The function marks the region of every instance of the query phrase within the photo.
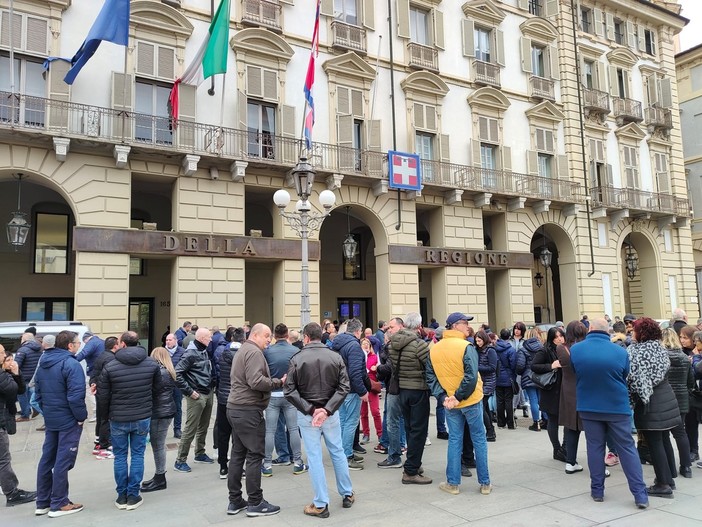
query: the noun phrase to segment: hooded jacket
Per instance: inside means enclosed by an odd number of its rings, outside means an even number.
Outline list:
[[[78,363],[85,359],[86,365],[86,371],[89,376],[91,373],[94,363],[97,358],[105,349],[104,341],[95,335],[93,335],[84,345],[80,352],[75,356]]]
[[[425,364],[429,357],[429,345],[414,331],[403,328],[391,336],[388,348],[389,357],[392,364],[393,371],[399,371],[399,389],[429,390],[425,376]]]
[[[215,351],[215,363],[217,367],[217,403],[220,405],[226,405],[231,388],[231,374],[233,359],[236,353],[241,346],[240,342],[232,342],[222,341]]]
[[[517,354],[516,363],[516,373],[521,375],[521,388],[533,388],[537,386],[531,381],[531,365],[537,352],[543,350],[543,346],[538,338],[533,337],[524,341],[523,346]]]
[[[27,341],[20,346],[15,356],[15,361],[18,365],[20,370],[20,374],[25,382],[28,383],[34,375],[40,358],[42,354],[42,350],[41,346],[37,341],[32,339]]]
[[[175,387],[175,381],[171,376],[167,369],[162,365],[157,363],[159,371],[154,383],[153,394],[153,403],[151,419],[163,419],[172,418],[176,412],[175,402],[173,398],[173,391]]]
[[[668,374],[668,380],[675,394],[678,403],[680,415],[689,413],[689,393],[694,386],[694,374],[689,359],[681,349],[669,349],[668,354],[671,365]]]
[[[495,391],[497,376],[497,368],[498,360],[496,351],[494,346],[488,343],[482,350],[478,350],[478,361],[479,365],[478,369],[483,382],[483,394],[487,396],[492,395]]]
[[[512,381],[515,377],[516,357],[516,353],[514,348],[509,341],[498,339],[495,345],[495,349],[497,353],[498,361],[496,384],[497,387],[512,387]]]
[[[160,371],[158,363],[152,358],[147,356],[146,350],[139,346],[120,348],[115,354],[115,359],[104,366],[103,371],[98,381],[97,398],[101,408],[112,422],[133,422],[151,417],[153,405],[155,383],[160,380]]]
[[[346,366],[350,384],[350,392],[362,396],[367,393],[366,385],[364,380],[367,376],[365,355],[360,345],[359,341],[353,334],[343,333],[336,336],[332,343],[332,349],[340,354]]]
[[[57,431],[68,430],[79,422],[84,422],[87,418],[87,410],[85,402],[86,390],[86,384],[85,375],[80,364],[68,350],[57,348],[50,348],[44,352],[35,376],[35,394],[36,400],[43,413],[46,429],[50,431]]]

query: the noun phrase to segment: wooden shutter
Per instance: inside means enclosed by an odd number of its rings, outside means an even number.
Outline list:
[[[350,89],[342,86],[337,86],[337,108],[336,110],[338,114],[347,115],[351,113]]]
[[[440,160],[446,163],[450,162],[449,134],[440,134],[439,138],[440,144]]]
[[[658,88],[657,79],[655,75],[651,75],[646,78],[646,89],[648,101],[648,106],[656,106],[658,103]]]
[[[593,10],[593,14],[594,32],[596,36],[603,37],[604,35],[603,17],[603,13],[601,9],[595,8]]]
[[[382,151],[381,130],[381,120],[370,120],[368,123],[369,134],[368,139],[368,146],[369,150],[376,151]]]
[[[501,146],[502,162],[501,167],[503,171],[511,172],[512,170],[511,147],[505,146]]]
[[[658,184],[658,192],[668,194],[671,192],[670,185],[670,181],[669,177],[667,155],[663,153],[655,153],[655,160],[656,176]]]
[[[612,13],[607,12],[605,15],[606,25],[606,39],[613,41],[615,40],[614,29],[615,29],[614,24],[614,17]]]
[[[60,60],[52,61],[48,73],[48,96],[51,101],[69,102],[70,98],[70,85],[66,84],[63,80],[71,65],[67,62]],[[68,124],[68,108],[60,104],[50,104],[49,118],[48,123],[50,129],[57,129],[62,130],[67,128]],[[98,135],[100,131],[98,123],[96,131]],[[85,122],[83,132],[86,133]],[[84,116],[84,120],[88,116]]]
[[[436,106],[419,103],[414,103],[414,124],[415,128],[433,131],[436,131]]]
[[[374,0],[363,0],[363,6],[362,4],[363,14],[363,26],[370,30],[374,30]]]
[[[606,79],[605,66],[601,61],[594,62],[594,71],[595,78],[593,81],[593,85],[595,89],[602,91],[606,91]]]
[[[269,69],[263,69],[263,98],[267,100],[277,102],[278,98],[278,83],[277,72]]]
[[[363,97],[363,91],[355,89],[351,89],[351,109],[350,113],[356,117],[363,119],[364,118]]]
[[[474,23],[472,20],[464,19],[462,20],[463,46],[463,55],[467,57],[474,57],[475,55]]]
[[[556,45],[549,45],[548,48],[550,75],[553,80],[560,80],[560,73],[559,62],[558,49]]]
[[[334,0],[323,0],[321,1],[320,10],[320,14],[332,17],[334,14]]]
[[[611,164],[607,164],[606,166],[605,177],[604,185],[610,187],[613,185],[613,168]]]
[[[196,128],[194,124],[188,124],[196,122],[196,102],[197,86],[184,84],[180,84],[179,89],[179,117],[180,125],[177,130],[178,138],[178,143],[181,148],[192,149],[195,145],[195,132]]]
[[[22,49],[22,15],[15,11],[13,14],[13,25],[12,29],[13,35],[13,48],[20,50]],[[0,14],[1,17],[0,22],[0,46],[9,47],[9,25],[10,15],[9,11],[2,11]]]
[[[527,163],[527,173],[531,175],[539,175],[538,166],[538,153],[535,151],[530,150],[526,151]]]
[[[554,142],[553,131],[540,128],[536,128],[536,149],[540,151],[552,153],[554,150]]]
[[[282,158],[284,162],[293,163],[297,162],[298,148],[298,144],[294,140],[299,131],[296,127],[295,116],[295,107],[290,105],[282,105],[281,110],[281,135],[290,140],[280,141],[277,151],[278,156],[282,149]]]
[[[246,70],[246,96],[262,98],[263,96],[263,90],[262,69],[258,67],[247,65]]]
[[[620,97],[627,98],[629,98],[630,94],[629,78],[629,72],[625,69],[621,68],[622,73],[624,92],[623,94],[620,94]]]
[[[443,13],[437,9],[433,9],[433,16],[434,44],[437,48],[441,49],[445,49],[444,36],[444,22]]]
[[[141,41],[137,41],[136,50],[136,73],[140,75],[154,76],[156,50],[156,46],[157,45]]]
[[[658,84],[660,97],[659,100],[659,105],[663,108],[672,108],[673,104],[672,99],[672,87],[670,78],[666,77],[659,80]]]
[[[544,15],[548,18],[556,16],[558,13],[558,0],[545,0],[545,10]]]
[[[504,40],[504,32],[496,28],[494,31],[495,38],[496,58],[497,64],[501,66],[505,66]]]
[[[481,141],[495,144],[499,143],[499,124],[496,118],[479,117],[479,137]]]
[[[620,97],[618,79],[617,70],[618,69],[614,66],[609,65],[609,81],[610,95],[614,97]]]
[[[352,115],[337,115],[337,144],[341,147],[339,150],[339,167],[346,170],[353,170],[356,164],[355,153],[353,149],[354,123],[354,119]]]
[[[158,46],[157,76],[163,79],[174,80],[175,78],[175,49],[173,48],[162,46]]]
[[[570,179],[569,169],[568,164],[568,157],[565,155],[558,155],[557,158],[558,168],[557,170],[558,178],[562,180],[566,180]]]
[[[116,111],[112,117],[112,134],[115,139],[122,137],[131,138],[132,134],[132,122],[133,116],[131,115],[133,104],[133,94],[134,82],[133,75],[114,72],[112,72],[112,81],[111,106]],[[123,118],[120,112],[127,112]],[[122,128],[123,121],[125,123],[124,130]]]
[[[481,158],[480,141],[472,139],[470,140],[471,152],[471,156],[472,166],[477,167],[482,167]]]
[[[645,28],[643,25],[639,24],[637,26],[637,38],[638,50],[640,51],[644,51],[644,53],[646,49],[645,42]]]
[[[243,132],[239,136],[241,142],[239,146],[240,151],[239,156],[248,157],[248,102],[246,94],[241,91],[237,91],[237,109],[239,125],[239,129]]]
[[[48,23],[47,19],[27,16],[26,21],[26,51],[37,53],[43,55],[47,55],[49,50]]]
[[[627,20],[626,27],[628,47],[634,50],[638,49],[637,48],[637,44],[635,32],[635,26],[633,22]]]
[[[409,0],[396,0],[397,12],[397,36],[401,38],[410,38],[410,7]]]
[[[522,69],[524,72],[531,73],[533,72],[531,50],[532,46],[531,39],[523,37],[521,37],[520,40],[521,60],[522,64]]]
[[[651,49],[651,53],[654,57],[657,55],[656,48],[656,33],[653,29],[648,32],[650,33]]]

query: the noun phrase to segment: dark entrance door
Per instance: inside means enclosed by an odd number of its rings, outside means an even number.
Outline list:
[[[144,347],[150,355],[152,349],[153,337],[152,333],[153,323],[153,308],[154,298],[130,298],[129,305],[129,330],[136,332],[138,336],[140,345]]]
[[[356,318],[362,321],[366,327],[374,328],[372,316],[372,298],[338,298],[337,301],[338,308],[337,315],[340,323],[351,318]]]

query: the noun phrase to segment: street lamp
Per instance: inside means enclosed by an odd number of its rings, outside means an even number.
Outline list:
[[[552,255],[551,251],[547,248],[546,244],[545,231],[545,227],[542,227],[543,246],[540,252],[539,257],[540,262],[544,268],[545,279],[546,285],[546,304],[547,322],[550,322],[551,319],[550,314],[550,303],[548,281],[548,271],[551,266],[552,262]]]
[[[625,260],[626,268],[626,272],[629,280],[633,280],[635,278],[638,267],[638,258],[632,246],[627,237],[626,246],[626,255]]]
[[[300,237],[302,241],[301,268],[301,328],[311,321],[311,314],[309,294],[309,262],[308,239],[310,235],[320,228],[323,221],[329,214],[337,198],[331,190],[324,190],[319,195],[319,201],[325,211],[321,213],[310,212],[311,208],[308,198],[311,194],[315,176],[314,168],[308,163],[306,158],[301,157],[298,163],[292,171],[296,191],[299,198],[295,207],[295,212],[284,212],[291,200],[288,190],[280,189],[274,193],[273,200],[279,211],[281,216],[286,219],[288,224]]]
[[[14,176],[18,179],[18,198],[17,211],[13,212],[13,216],[10,221],[6,224],[6,231],[8,242],[15,247],[15,252],[19,246],[20,247],[25,245],[31,225],[26,218],[26,214],[20,211],[21,205],[21,180],[26,177],[22,174],[18,174]]]
[[[534,277],[537,288],[541,288],[543,284],[543,275],[539,272],[537,272]]]

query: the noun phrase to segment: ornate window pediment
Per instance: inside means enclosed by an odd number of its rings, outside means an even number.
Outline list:
[[[619,65],[628,68],[633,68],[638,61],[638,59],[635,54],[628,49],[620,47],[609,52],[606,56],[610,64]]]
[[[234,51],[243,55],[245,60],[248,55],[255,55],[266,58],[270,61],[281,62],[286,65],[294,54],[294,50],[286,41],[276,34],[268,30],[256,28],[249,28],[238,32],[230,40],[230,45]]]
[[[534,40],[541,42],[552,42],[556,40],[558,35],[558,32],[556,28],[552,23],[545,19],[537,17],[526,19],[519,27],[523,35]]]
[[[428,96],[436,97],[437,100],[442,98],[448,93],[449,89],[448,85],[438,76],[430,72],[422,71],[417,71],[406,77],[401,83],[402,89],[406,92],[416,92]]]
[[[509,100],[501,91],[491,87],[483,87],[470,94],[467,99],[472,111],[475,111],[479,109],[486,110],[491,110],[496,109],[504,112],[511,104]]]
[[[346,78],[356,79],[360,81],[371,82],[376,78],[376,70],[362,58],[351,50],[343,55],[331,58],[323,63],[322,67],[329,77],[333,75]]]
[[[175,9],[163,3],[143,0],[138,0],[131,3],[130,23],[142,28],[147,28],[151,31],[168,34],[172,36],[175,34],[185,39],[189,38],[192,33],[194,28],[190,21],[182,14]]]
[[[462,9],[466,17],[467,17],[491,26],[497,26],[503,21],[506,16],[506,13],[495,5],[495,3],[490,0],[470,0],[462,5]]]
[[[646,137],[646,132],[636,123],[632,122],[625,126],[618,128],[615,132],[616,136],[620,139],[628,139],[633,140],[637,143],[642,140]]]
[[[546,121],[555,124],[563,121],[564,117],[563,113],[558,108],[555,104],[549,101],[545,101],[531,108],[525,112],[526,115],[530,121]]]

